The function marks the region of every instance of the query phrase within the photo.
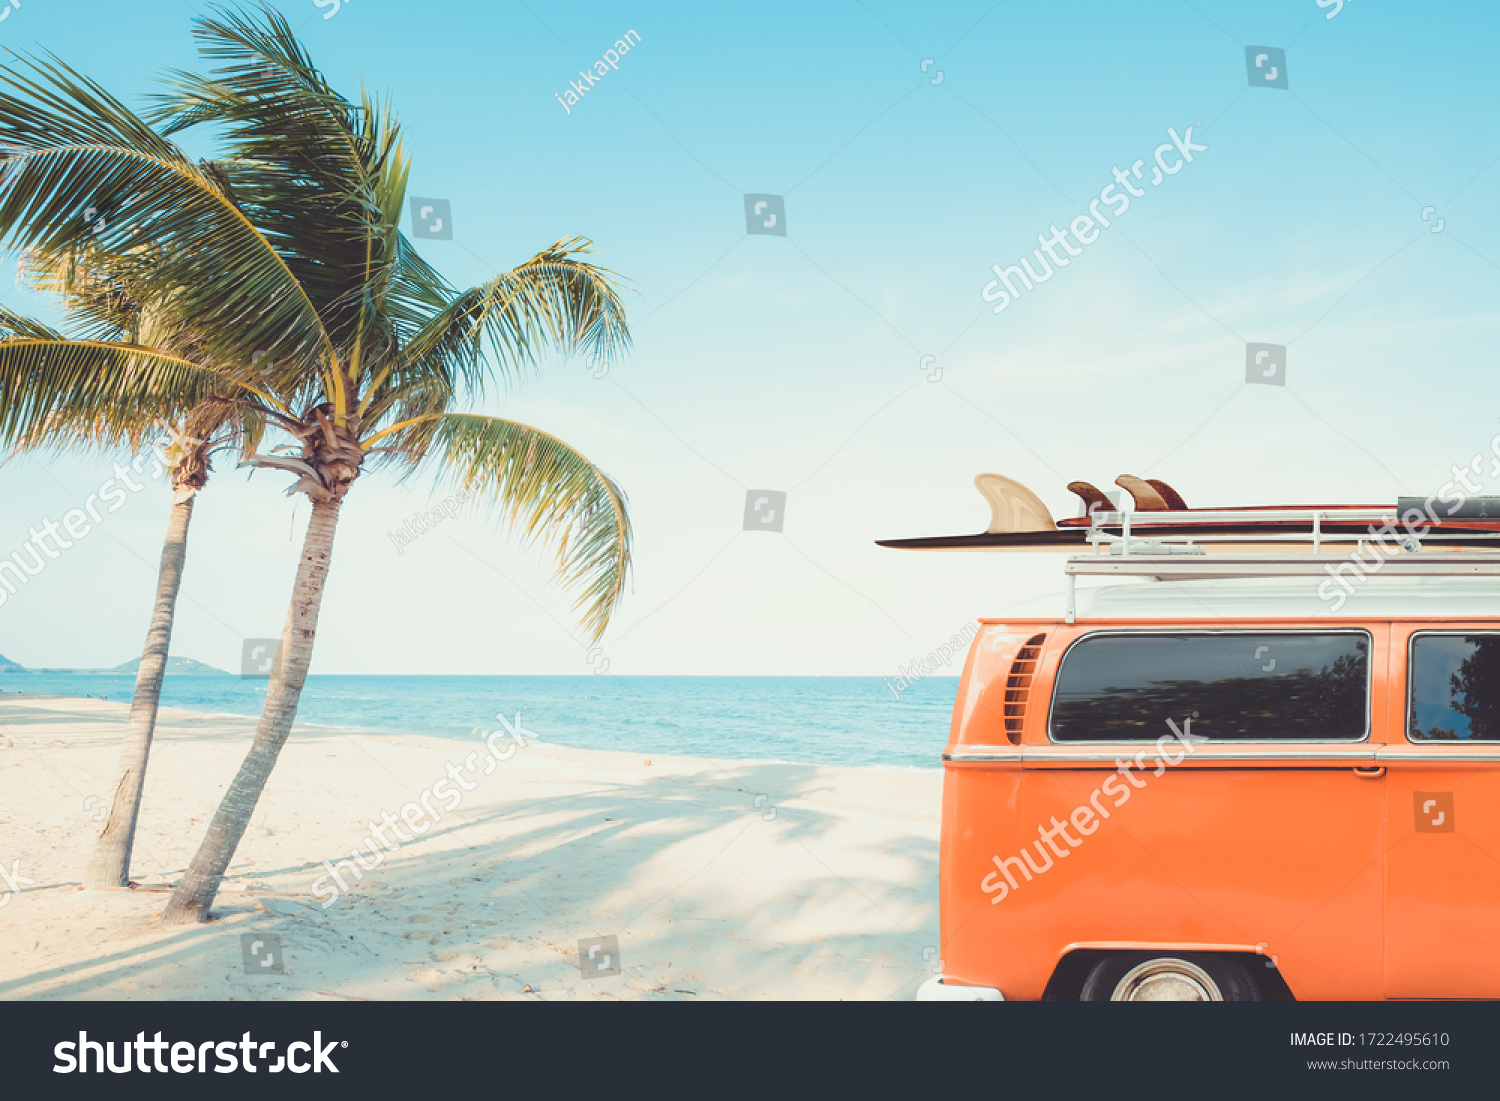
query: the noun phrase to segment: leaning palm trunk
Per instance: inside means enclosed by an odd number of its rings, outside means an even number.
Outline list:
[[[161,917],[164,924],[182,924],[206,920],[223,877],[291,730],[313,652],[317,624],[342,498],[314,501],[288,615],[255,738],[237,774],[223,798],[205,836]]]
[[[156,598],[139,669],[120,757],[112,805],[85,876],[85,886],[92,888],[128,887],[131,856],[147,766],[174,623],[175,609],[185,563],[187,535],[195,498],[190,490],[184,499],[173,501],[162,554]]]

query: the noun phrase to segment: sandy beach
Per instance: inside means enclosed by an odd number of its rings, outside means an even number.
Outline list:
[[[485,743],[297,726],[234,859],[209,924],[164,930],[155,921],[250,742],[253,720],[163,708],[157,728],[131,871],[141,890],[91,891],[79,887],[109,784],[127,711],[124,701],[0,695],[0,863],[19,887],[0,906],[0,999],[908,999],[937,963],[936,863],[942,773],[728,761],[569,749],[525,738],[505,740],[503,758],[447,790],[461,805],[396,838],[361,880],[339,868],[349,892],[336,892],[326,866],[361,848],[385,811],[396,817]],[[579,965],[580,939],[616,936],[621,973],[585,979]],[[245,933],[279,940],[281,973],[247,973],[241,945]]]

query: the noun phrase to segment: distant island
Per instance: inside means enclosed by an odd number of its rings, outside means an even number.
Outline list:
[[[140,659],[134,659],[112,668],[27,668],[0,654],[0,674],[68,674],[87,675],[120,674],[135,675],[139,669]],[[225,671],[190,658],[169,656],[165,670],[166,674],[185,675],[229,675]]]
[[[169,657],[165,669],[166,674],[207,675],[230,675],[225,671],[187,657]],[[141,659],[137,658],[116,667],[109,672],[134,674],[138,672]]]

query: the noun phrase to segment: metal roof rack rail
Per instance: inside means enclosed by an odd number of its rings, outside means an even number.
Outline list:
[[[1418,539],[1410,535],[1382,535],[1369,532],[1326,532],[1324,522],[1337,524],[1368,523],[1394,528],[1402,520],[1404,500],[1396,506],[1369,508],[1336,507],[1238,510],[1196,510],[1191,513],[1192,524],[1280,524],[1305,522],[1309,531],[1253,535],[1254,543],[1311,544],[1313,554],[1319,553],[1323,543],[1356,543],[1361,550],[1366,542],[1395,538],[1404,550],[1421,551],[1424,542],[1439,545],[1449,541],[1471,545],[1477,541],[1494,542],[1500,550],[1500,533],[1469,530],[1448,532],[1432,531]],[[1103,545],[1111,555],[1130,556],[1138,554],[1201,554],[1203,545],[1216,543],[1243,544],[1251,538],[1244,531],[1187,535],[1151,531],[1152,527],[1182,525],[1188,516],[1180,511],[1152,511],[1093,512],[1085,537],[1097,555]],[[1147,540],[1132,535],[1132,530],[1149,533]],[[1119,536],[1103,530],[1107,527],[1120,527]],[[1453,519],[1467,519],[1463,513]]]
[[[1178,580],[1326,575],[1327,567],[1350,562],[1349,555],[1293,553],[1199,555],[1130,553],[1117,555],[1073,555],[1066,560],[1065,573],[1069,576],[1142,576],[1164,581]],[[1500,550],[1425,555],[1410,553],[1384,559],[1381,573],[1399,576],[1500,576]]]
[[[1404,501],[1393,508],[1336,508],[1255,510],[1255,519],[1278,522],[1308,521],[1309,531],[1260,536],[1256,541],[1311,545],[1311,552],[1206,555],[1202,543],[1245,543],[1245,534],[1200,534],[1192,536],[1153,531],[1147,539],[1131,534],[1175,522],[1171,512],[1094,512],[1087,535],[1093,554],[1068,557],[1064,570],[1068,579],[1066,623],[1076,620],[1076,577],[1081,576],[1146,576],[1159,581],[1334,575],[1335,567],[1352,562],[1350,554],[1322,554],[1323,542],[1358,543],[1352,553],[1363,553],[1367,541],[1380,547],[1381,572],[1397,577],[1428,576],[1437,577],[1500,576],[1500,533],[1466,532],[1451,539],[1496,541],[1495,551],[1442,546],[1445,536],[1431,531],[1420,539],[1406,533],[1328,534],[1321,529],[1324,522],[1374,522],[1394,528],[1402,514]],[[1199,512],[1193,518],[1207,522],[1244,522],[1245,512]],[[1445,553],[1422,554],[1424,543]],[[1107,525],[1121,528],[1117,536],[1102,530]],[[1390,539],[1398,548],[1393,555],[1385,540]]]

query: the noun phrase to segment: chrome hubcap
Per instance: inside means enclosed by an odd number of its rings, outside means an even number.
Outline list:
[[[1111,996],[1112,1001],[1223,1001],[1222,993],[1214,981],[1201,967],[1182,959],[1162,958],[1145,962],[1132,969],[1120,980]]]

